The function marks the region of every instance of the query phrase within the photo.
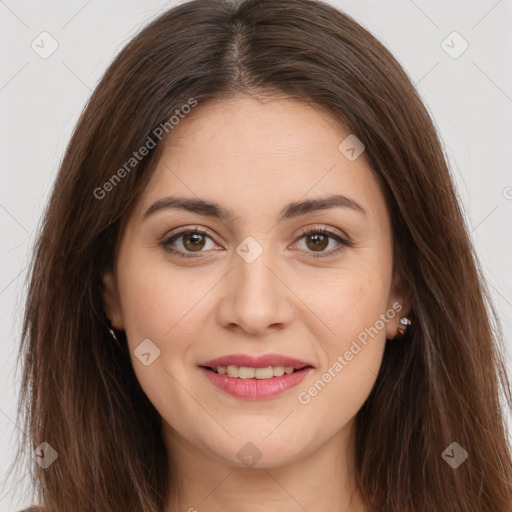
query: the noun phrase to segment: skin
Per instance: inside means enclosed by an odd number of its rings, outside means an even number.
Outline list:
[[[337,149],[340,142],[350,133],[319,107],[280,97],[262,99],[243,95],[197,107],[172,130],[162,157],[123,231],[114,273],[104,274],[106,313],[117,328],[126,330],[134,371],[149,399],[163,418],[163,432],[170,460],[182,486],[175,501],[166,510],[334,511],[361,512],[366,510],[354,483],[352,465],[355,415],[365,402],[380,370],[386,337],[395,338],[400,320],[407,310],[399,293],[399,278],[392,273],[392,225],[381,188],[364,155],[351,162]],[[310,363],[314,368],[301,384],[267,400],[236,399],[215,388],[202,373],[197,364],[227,354],[285,354]],[[370,327],[395,303],[403,304],[403,310],[386,324],[307,405],[298,401],[298,393],[306,391],[347,351],[363,329]],[[163,209],[143,220],[144,213],[156,201],[170,195],[210,200],[234,211],[236,219],[225,221],[179,209]],[[364,214],[349,208],[336,207],[278,222],[278,214],[287,203],[340,193],[356,201],[365,210]],[[160,243],[180,228],[200,227],[208,231],[208,236],[199,239],[199,257],[184,258],[166,252]],[[301,236],[301,229],[328,227],[351,244],[334,254],[340,244],[331,238],[327,247],[310,236]],[[235,252],[237,247],[248,235],[264,248],[262,254],[250,265]],[[133,352],[143,340],[150,339],[160,350],[160,356],[148,366],[143,365]],[[250,441],[262,455],[252,468],[236,457],[239,450]],[[179,251],[197,256],[194,246],[179,237],[170,245]]]

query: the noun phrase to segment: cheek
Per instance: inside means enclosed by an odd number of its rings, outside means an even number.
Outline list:
[[[322,395],[321,401],[325,407],[331,401],[341,400],[343,407],[339,410],[341,414],[350,411],[355,414],[371,391],[380,367],[385,346],[387,323],[395,316],[395,312],[387,310],[390,279],[386,268],[375,265],[357,269],[353,268],[343,276],[331,281],[329,288],[330,292],[316,305],[322,313],[322,319],[330,328],[331,332],[323,336],[322,345],[324,350],[320,380],[316,390],[311,390],[313,395],[317,393]],[[323,391],[324,387],[330,390]]]
[[[143,251],[134,251],[119,264],[119,290],[124,323],[133,366],[140,383],[147,393],[154,398],[161,392],[161,382],[173,383],[172,375],[181,380],[188,378],[187,370],[193,362],[197,351],[197,341],[206,338],[204,331],[205,321],[214,306],[208,300],[213,287],[218,280],[209,268],[173,271],[163,257],[157,258],[152,254],[150,259]],[[158,358],[149,366],[144,366],[137,357],[138,347],[147,338],[158,348]]]
[[[354,273],[345,278],[337,280],[334,286],[335,292],[324,298],[322,320],[334,331],[325,334],[318,341],[322,347],[321,366],[316,372],[315,378],[309,382],[307,387],[303,386],[296,392],[299,406],[307,416],[317,418],[323,429],[331,429],[333,434],[340,425],[344,425],[354,417],[367,399],[375,383],[382,360],[385,346],[386,323],[382,320],[382,315],[386,316],[386,302],[388,290],[388,280],[376,276],[370,277],[369,273]]]
[[[119,266],[119,289],[123,317],[130,343],[136,343],[138,339],[150,338],[156,340],[163,340],[166,336],[170,336],[172,331],[182,318],[188,318],[187,311],[191,309],[193,300],[197,295],[196,302],[200,299],[200,281],[191,279],[176,272],[172,272],[166,260],[154,249],[135,248],[125,252],[125,258],[120,259]]]
[[[190,340],[197,339],[197,326],[203,324],[195,321],[194,315],[198,314],[201,296],[205,294],[209,287],[201,288],[187,279],[177,279],[177,275],[154,260],[148,261],[142,257],[135,258],[135,252],[132,258],[126,258],[119,267],[119,290],[123,317],[132,364],[136,377],[147,396],[161,415],[170,414],[170,404],[183,404],[186,400],[181,387],[176,383],[185,383],[188,377],[183,365],[190,348]],[[146,365],[140,355],[149,352],[150,364]],[[150,339],[149,350],[142,351],[139,347],[147,346]]]
[[[380,315],[385,313],[388,299],[390,283],[390,277],[384,270],[380,271],[377,266],[366,268],[352,269],[329,281],[329,292],[320,296],[315,307],[320,312],[324,322],[332,328],[332,347],[341,350],[361,333],[373,326],[379,321]],[[384,332],[380,321],[377,327]]]

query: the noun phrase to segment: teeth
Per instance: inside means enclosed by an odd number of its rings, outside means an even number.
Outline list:
[[[275,366],[274,369],[274,376],[280,376],[284,375],[285,369],[285,367],[283,366]],[[293,372],[293,367],[292,370]]]
[[[255,377],[255,371],[257,371],[253,368],[245,367],[240,367],[238,371],[238,377],[241,379],[250,379]]]
[[[227,367],[227,375],[230,377],[238,378],[239,376],[239,367],[234,366],[232,365],[228,366]]]
[[[273,367],[269,366],[271,367],[261,368],[257,368],[255,371],[255,378],[258,379],[266,379],[273,378],[274,376],[274,371]]]
[[[221,375],[227,375],[230,377],[244,379],[267,379],[293,373],[295,371],[293,367],[275,366],[271,366],[262,368],[240,367],[233,365],[217,367],[216,368],[217,373]]]

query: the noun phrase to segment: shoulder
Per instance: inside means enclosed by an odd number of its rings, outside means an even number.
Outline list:
[[[39,506],[35,506],[19,511],[20,512],[44,512],[45,509]]]

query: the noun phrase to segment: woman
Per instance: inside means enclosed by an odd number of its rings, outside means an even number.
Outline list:
[[[41,505],[48,511],[116,511],[241,510],[506,512],[512,510],[512,463],[499,390],[510,406],[511,392],[503,361],[500,333],[470,242],[436,130],[408,77],[384,46],[346,14],[314,0],[243,1],[195,0],[170,9],[141,31],[119,54],[93,93],[71,139],[56,182],[35,254],[23,333],[24,380],[20,402],[25,414],[27,441],[34,452],[33,478]]]

